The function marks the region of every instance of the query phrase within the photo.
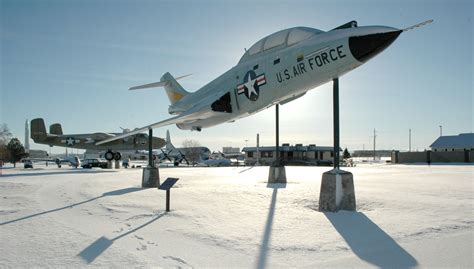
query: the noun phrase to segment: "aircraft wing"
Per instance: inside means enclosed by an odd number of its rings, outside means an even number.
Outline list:
[[[207,118],[218,113],[211,110],[200,111],[198,110],[196,111],[188,111],[181,114],[177,116],[155,123],[146,126],[123,134],[117,135],[113,137],[97,142],[96,145],[100,145],[103,144],[130,136],[147,131],[150,129],[157,128],[169,125],[190,122],[188,121],[193,121]]]
[[[99,132],[101,133],[94,133],[87,137],[87,138],[97,140],[101,140],[113,137],[115,137],[115,135],[114,134]]]

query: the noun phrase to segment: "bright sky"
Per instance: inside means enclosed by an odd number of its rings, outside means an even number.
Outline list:
[[[65,133],[120,132],[120,127],[131,128],[140,127],[171,117],[167,113],[169,102],[163,89],[128,91],[128,87],[157,81],[167,71],[176,76],[192,73],[193,75],[180,81],[185,89],[195,91],[236,64],[244,50],[261,38],[279,30],[296,26],[308,26],[326,31],[354,19],[361,25],[381,25],[404,28],[428,19],[434,19],[434,23],[402,34],[388,49],[362,66],[340,78],[341,128],[341,146],[351,150],[372,148],[373,128],[377,129],[377,148],[408,150],[408,130],[412,128],[412,149],[426,149],[439,135],[439,125],[443,126],[443,135],[473,132],[473,1],[461,1],[204,1],[100,1],[1,1],[1,103],[0,122],[8,125],[14,135],[24,141],[24,121],[43,116],[47,126],[60,121]],[[332,145],[332,87],[329,83],[309,92],[304,97],[280,107],[280,143],[314,143],[318,145]],[[260,133],[261,145],[274,145],[274,107],[238,121],[195,132],[179,130],[175,125],[169,127],[173,143],[179,147],[184,139],[193,139],[214,150],[221,150],[222,146],[241,147],[255,145],[256,134]],[[153,130],[156,136],[164,137],[167,127]],[[49,148],[31,143],[31,149],[45,149]],[[54,147],[53,152],[64,152],[61,148]]]

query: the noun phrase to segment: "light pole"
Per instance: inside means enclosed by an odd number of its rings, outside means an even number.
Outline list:
[[[411,129],[409,129],[409,152],[411,152]]]
[[[374,137],[373,142],[373,155],[374,153],[373,159],[375,162],[376,158],[376,130],[374,127],[374,134],[373,139]]]

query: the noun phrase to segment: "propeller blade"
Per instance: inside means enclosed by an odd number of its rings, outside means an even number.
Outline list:
[[[191,164],[189,162],[183,154],[182,158],[186,161],[187,165]]]
[[[163,149],[159,149],[162,151],[163,157],[159,159],[162,160],[166,159],[171,162],[172,162],[172,161],[169,156],[169,151],[167,154]]]
[[[185,154],[184,154],[180,151],[179,151],[181,159],[180,163],[181,161],[182,163],[183,158],[186,162],[188,166],[189,164],[189,162],[186,158]]]

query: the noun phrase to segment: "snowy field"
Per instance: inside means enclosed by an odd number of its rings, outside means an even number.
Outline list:
[[[287,167],[288,184],[267,186],[268,167],[184,168],[160,168],[161,181],[169,177],[181,178],[171,191],[171,212],[165,213],[165,192],[157,189],[140,189],[142,169],[107,170],[40,167],[30,170],[8,168],[3,170],[0,179],[0,267],[116,267],[211,268],[370,267],[454,267],[473,268],[473,208],[474,166],[458,165],[407,165],[361,164],[356,167],[346,169],[354,174],[357,204],[357,212],[322,213],[317,211],[321,176],[329,167]]]

